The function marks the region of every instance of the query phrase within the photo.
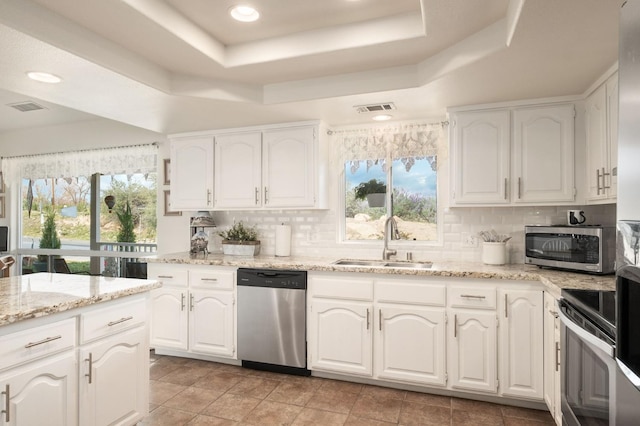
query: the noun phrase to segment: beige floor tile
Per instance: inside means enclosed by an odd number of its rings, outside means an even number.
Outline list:
[[[163,406],[178,409],[189,412],[198,413],[223,395],[224,392],[193,387],[189,387],[164,403]]]
[[[450,408],[404,401],[402,407],[400,414],[399,423],[405,426],[448,426],[451,422],[451,410]]]
[[[414,392],[408,391],[405,397],[405,401],[436,406],[442,407],[451,408],[451,397],[439,395],[418,392]]]
[[[451,407],[456,410],[464,411],[491,416],[498,417],[502,417],[502,405],[479,401],[465,399],[459,398],[451,398]]]
[[[234,386],[244,378],[244,376],[226,372],[214,371],[198,379],[192,386],[213,390],[221,391],[225,392]]]
[[[511,417],[524,419],[535,420],[539,422],[545,422],[551,424],[555,423],[551,415],[548,411],[537,410],[518,407],[502,406],[501,410],[504,417]]]
[[[306,405],[306,406],[311,408],[335,412],[338,413],[349,414],[359,396],[357,394],[341,391],[328,389],[327,391],[322,387],[316,392],[315,392]]]
[[[150,381],[149,393],[149,399],[151,404],[161,405],[168,400],[184,390],[187,387],[170,383],[155,381]]]
[[[302,407],[294,405],[271,401],[264,400],[252,411],[249,414],[243,421],[249,424],[258,425],[283,426],[291,425],[295,419],[302,410]]]
[[[177,410],[165,407],[159,407],[155,410],[141,422],[140,421],[139,426],[180,426],[188,424],[195,416],[195,414],[179,410]]]
[[[241,421],[262,401],[258,399],[240,396],[227,393],[219,398],[203,410],[201,414],[228,419],[236,421]]]
[[[363,418],[357,417],[353,415],[350,415],[344,425],[347,426],[382,426],[395,425],[398,423],[394,422],[393,423],[387,422],[379,421],[367,418]]]
[[[212,372],[209,369],[200,367],[188,367],[179,367],[175,370],[158,379],[160,381],[172,383],[187,386],[191,386],[200,379],[206,376]]]
[[[555,421],[551,422],[534,420],[532,419],[528,419],[513,417],[503,417],[504,426],[554,426],[556,425]]]
[[[214,417],[203,415],[198,415],[188,423],[188,426],[235,426],[240,424],[232,420]]]
[[[357,417],[396,423],[398,422],[400,412],[402,405],[402,401],[398,399],[386,398],[378,398],[360,394],[351,412],[351,414]]]
[[[371,397],[387,399],[395,399],[404,400],[407,391],[389,388],[382,387],[378,386],[364,385],[360,395],[372,396]]]
[[[155,380],[159,379],[176,370],[180,368],[180,366],[176,364],[155,362],[150,365],[149,373],[150,379]]]
[[[485,426],[504,426],[503,418],[500,416],[494,416],[485,414],[481,412],[469,411],[463,411],[455,409],[452,412],[452,418],[451,425],[456,426],[476,426],[480,425]]]
[[[312,384],[307,385],[300,383],[280,382],[280,384],[271,392],[267,398],[267,400],[301,406],[305,406],[314,394],[315,392],[315,386]]]
[[[335,391],[352,393],[356,394],[360,394],[362,390],[363,386],[362,384],[348,382],[336,380],[324,380],[319,390]]]
[[[245,376],[238,383],[228,390],[229,393],[242,395],[244,396],[262,399],[266,398],[281,382],[264,378],[249,376]]]
[[[315,409],[307,407],[303,409],[293,422],[291,426],[343,426],[349,415],[344,414]]]

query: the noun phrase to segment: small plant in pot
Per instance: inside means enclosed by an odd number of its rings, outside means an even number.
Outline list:
[[[223,238],[222,245],[223,253],[230,255],[240,255],[251,256],[259,254],[260,248],[260,242],[257,238],[257,232],[255,227],[246,227],[241,220],[240,222],[235,223],[229,230],[219,232],[218,235]]]
[[[354,188],[355,200],[367,200],[370,207],[382,207],[385,205],[386,189],[386,184],[376,179],[372,179],[367,182],[362,182]]]

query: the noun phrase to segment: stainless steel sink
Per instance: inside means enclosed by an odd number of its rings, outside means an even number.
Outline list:
[[[362,260],[340,259],[333,263],[334,265],[343,266],[355,266],[370,267],[393,268],[422,269],[430,269],[432,266],[432,262],[417,262],[393,261],[371,260]]]

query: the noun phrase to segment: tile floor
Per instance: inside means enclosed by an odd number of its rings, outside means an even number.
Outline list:
[[[140,426],[181,425],[351,425],[527,425],[554,425],[549,412],[512,407],[457,398],[432,395],[312,377],[301,377],[244,369],[240,367],[203,361],[156,355],[152,351],[150,371],[150,415],[141,422]]]

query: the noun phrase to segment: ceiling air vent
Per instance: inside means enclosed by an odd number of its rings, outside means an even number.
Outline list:
[[[360,105],[354,106],[358,113],[381,112],[395,110],[396,108],[393,102],[386,103],[375,104],[365,105]]]
[[[7,105],[18,110],[22,112],[26,112],[40,110],[44,109],[46,108],[34,102],[30,101],[25,101],[27,102],[22,102],[10,104]]]

